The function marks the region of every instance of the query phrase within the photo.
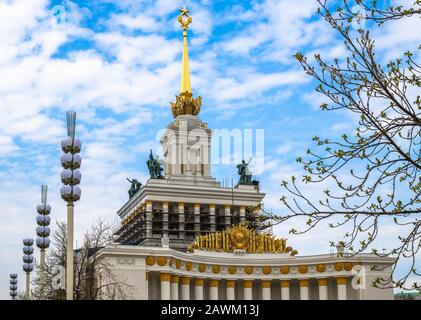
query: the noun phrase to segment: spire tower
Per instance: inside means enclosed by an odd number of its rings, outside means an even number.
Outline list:
[[[192,21],[192,18],[188,15],[189,11],[184,7],[180,10],[181,14],[178,16],[178,20],[181,24],[183,29],[183,51],[182,66],[181,89],[181,93],[191,93],[190,70],[189,70],[188,47],[188,36],[187,32],[188,26]],[[184,16],[187,19],[183,19]]]
[[[192,18],[189,14],[190,11],[188,11],[185,6],[180,10],[180,14],[177,19],[180,23],[183,30],[183,50],[182,65],[181,86],[181,90],[180,95],[176,96],[176,101],[171,103],[171,107],[174,118],[180,115],[186,114],[191,115],[196,115],[200,112],[201,102],[202,97],[193,98],[191,87],[190,76],[189,62],[188,53],[188,35],[187,31],[190,23],[192,23]]]

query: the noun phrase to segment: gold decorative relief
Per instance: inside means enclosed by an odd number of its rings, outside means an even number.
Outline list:
[[[229,274],[235,274],[237,270],[235,266],[229,266],[228,269]]]
[[[171,275],[168,273],[160,273],[160,280],[163,281],[167,281],[169,282],[171,278]]]
[[[302,274],[304,274],[308,271],[308,267],[304,265],[302,265],[298,267],[298,271]]]
[[[338,285],[346,285],[347,281],[346,277],[337,277],[336,280]]]
[[[317,272],[321,273],[325,272],[326,268],[327,267],[323,264],[318,264],[316,267]]]
[[[267,275],[271,273],[271,267],[267,266],[264,266],[262,269],[263,274]]]
[[[203,273],[204,271],[205,273],[206,268],[207,267],[203,264],[199,264],[198,267],[199,272]]]
[[[344,269],[347,271],[351,271],[353,266],[354,265],[350,262],[346,262],[344,265]]]
[[[290,273],[289,272],[289,267],[285,266],[284,266],[280,268],[280,272],[285,275],[286,274]]]
[[[188,248],[189,252],[193,252],[195,249],[202,250],[224,252],[233,252],[236,250],[243,250],[249,253],[290,253],[292,256],[298,253],[291,248],[286,246],[286,239],[279,239],[270,234],[264,233],[259,233],[254,230],[250,229],[245,225],[241,224],[239,225],[233,226],[223,231],[210,233],[204,235],[198,236]]]
[[[145,260],[146,264],[149,266],[153,266],[155,263],[155,257],[151,256],[147,256]]]
[[[250,274],[254,273],[253,272],[253,267],[249,266],[247,266],[244,268],[244,272],[249,275]]]
[[[209,281],[209,287],[218,287],[219,283],[220,282],[216,279],[212,279],[210,280]]]
[[[165,266],[167,262],[167,258],[166,257],[160,256],[159,258],[158,256],[157,263],[160,266]]]
[[[212,272],[216,274],[218,274],[220,271],[220,266],[219,265],[216,265],[212,266]]]

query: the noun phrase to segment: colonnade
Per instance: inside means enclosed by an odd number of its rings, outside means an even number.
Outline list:
[[[208,205],[194,204],[193,208],[194,218],[194,225],[196,236],[200,235],[200,206],[208,206],[210,229],[209,231],[212,232],[216,231],[215,224],[216,226],[215,216],[216,218],[216,205],[212,204]],[[146,213],[145,217],[146,225],[146,238],[151,238],[153,230],[152,229],[153,203],[152,201],[147,201],[145,209]],[[179,238],[184,239],[185,209],[185,203],[176,203],[179,225],[178,229],[179,233]],[[169,206],[168,202],[162,202],[162,224],[163,230],[169,230],[168,229],[168,224]],[[230,205],[224,205],[222,211],[225,217],[225,224],[230,226],[232,216],[231,212],[232,206]],[[240,224],[246,220],[246,210],[244,206],[238,206],[238,213],[240,220]],[[164,231],[164,234],[168,232]]]
[[[272,287],[274,283],[280,286],[281,296],[281,300],[290,300],[290,292],[291,280],[229,280],[222,281],[219,279],[208,279],[206,288],[204,278],[194,278],[175,275],[168,273],[160,273],[161,295],[161,300],[203,300],[205,296],[205,287],[208,292],[207,296],[211,300],[219,300],[220,286],[224,285],[225,295],[224,300],[235,300],[238,295],[236,291],[236,285],[237,281],[241,281],[243,293],[242,295],[244,300],[249,300],[253,299],[253,283],[259,283],[260,296],[262,300],[272,300]],[[337,300],[347,300],[347,277],[335,277],[337,289]],[[310,279],[298,279],[299,289],[299,300],[310,300],[310,294],[309,285]],[[317,278],[319,300],[328,300],[328,278]],[[192,282],[193,292],[190,292]]]

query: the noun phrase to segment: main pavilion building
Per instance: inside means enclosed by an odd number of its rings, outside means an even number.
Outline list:
[[[134,287],[133,299],[196,300],[209,299],[213,300],[288,299],[314,300],[377,299],[393,299],[393,289],[380,289],[371,285],[376,277],[390,277],[393,259],[367,254],[352,256],[333,254],[302,256],[283,239],[266,232],[260,218],[259,208],[265,195],[260,191],[258,182],[242,180],[234,188],[226,188],[213,178],[210,171],[210,152],[211,130],[198,116],[201,105],[201,97],[194,98],[190,86],[190,76],[188,60],[187,29],[192,20],[187,9],[183,8],[178,18],[183,30],[183,58],[181,92],[171,106],[174,119],[168,126],[161,140],[165,161],[165,174],[161,175],[160,163],[151,156],[148,165],[152,177],[132,192],[129,201],[117,212],[121,219],[121,225],[115,235],[114,242],[99,252],[98,258],[107,259],[115,275],[122,281]]]

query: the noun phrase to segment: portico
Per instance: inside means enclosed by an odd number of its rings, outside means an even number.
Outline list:
[[[391,259],[384,259],[365,253],[354,257],[339,257],[335,255],[295,256],[288,254],[252,253],[239,256],[233,253],[219,252],[209,252],[196,250],[192,253],[186,253],[168,248],[151,248],[128,246],[109,246],[101,252],[101,256],[112,262],[115,273],[131,282],[137,277],[147,276],[148,281],[144,289],[136,291],[135,299],[188,300],[252,300],[355,300],[366,299],[370,296],[379,299],[393,299],[393,290],[372,288],[370,283],[376,276],[384,276],[390,271],[387,265],[391,263]],[[371,270],[373,266],[386,267],[382,272]],[[358,279],[364,276],[366,284]],[[127,262],[122,266],[121,261]]]

